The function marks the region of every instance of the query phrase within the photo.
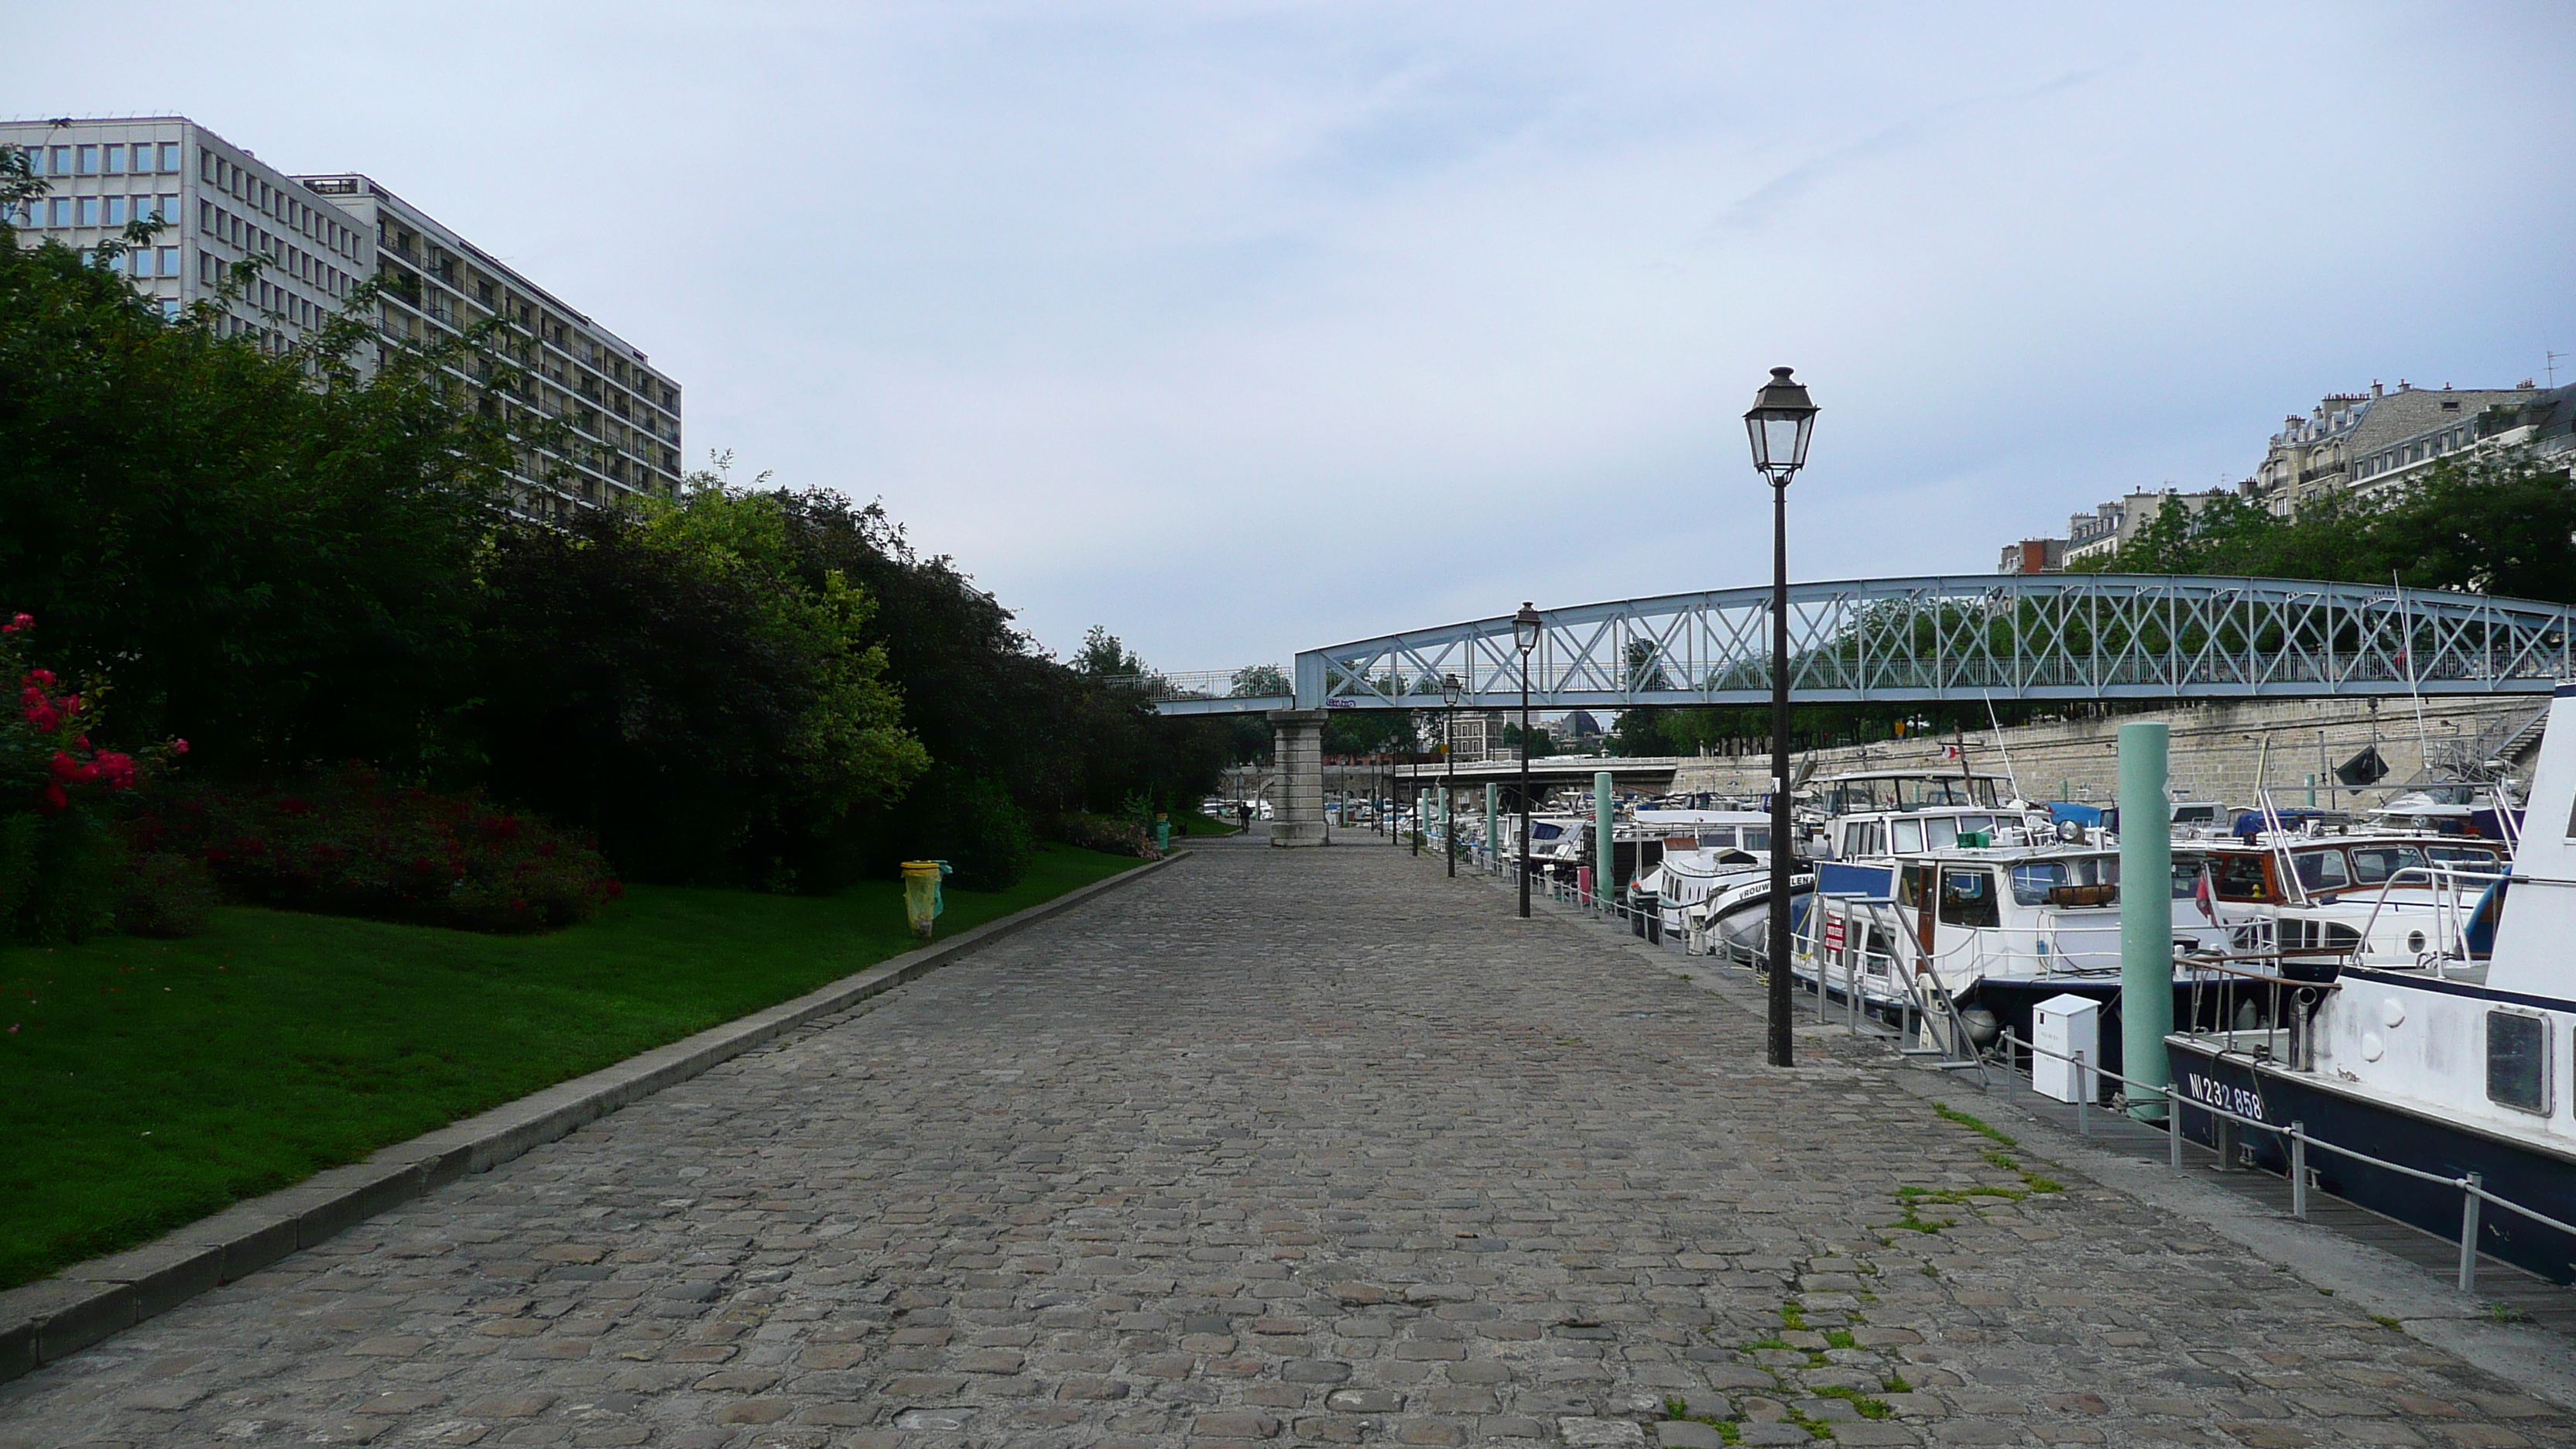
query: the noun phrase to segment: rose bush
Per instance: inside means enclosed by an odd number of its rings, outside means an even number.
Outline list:
[[[36,621],[22,611],[0,626],[0,679],[15,679],[18,698],[0,719],[0,935],[50,942],[75,942],[116,927],[123,912],[158,922],[185,920],[185,911],[162,911],[149,889],[136,889],[136,871],[109,824],[109,797],[132,789],[144,778],[145,764],[164,765],[187,751],[186,741],[174,740],[147,753],[147,760],[96,745],[91,735],[103,727],[102,689],[69,689],[51,669],[31,666],[24,655]],[[142,878],[184,887],[166,871],[147,871]]]
[[[276,907],[493,932],[536,932],[588,921],[623,888],[596,850],[539,820],[497,809],[476,792],[446,793],[396,784],[370,768],[353,765],[294,787],[204,785],[155,794],[126,826],[126,837],[137,849],[183,854],[204,862],[231,897]]]

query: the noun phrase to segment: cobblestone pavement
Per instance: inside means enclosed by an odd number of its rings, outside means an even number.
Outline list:
[[[2175,1225],[1934,1113],[1873,1062],[1818,1055],[1795,1071],[1761,1070],[1757,1021],[1571,922],[1512,920],[1503,894],[1380,846],[1291,853],[1227,844],[907,987],[874,1012],[823,1023],[0,1390],[0,1445],[331,1442],[717,1446],[1806,1443],[2548,1444],[2569,1442],[2567,1419],[2192,1227]]]

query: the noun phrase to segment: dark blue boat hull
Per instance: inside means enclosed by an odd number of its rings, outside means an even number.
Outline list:
[[[2213,1104],[2278,1128],[2298,1121],[2313,1141],[2339,1144],[2454,1181],[2470,1172],[2480,1173],[2486,1191],[2576,1224],[2576,1163],[2479,1130],[2318,1088],[2287,1072],[2256,1072],[2251,1062],[2169,1038],[2168,1049],[2180,1126],[2187,1140],[2214,1147],[2219,1119],[2195,1106]],[[2420,1181],[2312,1145],[2307,1155],[2313,1183],[2327,1193],[2457,1242],[2462,1228],[2463,1193],[2456,1185]],[[2576,1239],[2489,1202],[2481,1207],[2479,1250],[2561,1284],[2576,1282]],[[2240,1154],[2264,1170],[2286,1175],[2289,1163],[2286,1134],[2238,1125]]]

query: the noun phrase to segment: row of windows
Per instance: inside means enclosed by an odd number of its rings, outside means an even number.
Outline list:
[[[209,202],[200,201],[200,231],[240,248],[279,262],[292,275],[326,291],[335,297],[347,295],[356,279],[289,242]]]
[[[208,150],[200,149],[201,180],[226,191],[257,211],[349,258],[356,258],[360,234],[335,219],[330,210],[305,202]]]
[[[15,226],[52,228],[93,227],[120,228],[132,221],[171,221],[178,216],[179,197],[175,195],[135,195],[35,198],[6,210],[0,217]]]
[[[2469,436],[2467,428],[2459,428],[2429,439],[2410,443],[2364,460],[2359,471],[2361,477],[2370,477],[2466,447]]]
[[[177,173],[182,169],[182,145],[176,142],[120,144],[116,143],[24,147],[31,171],[34,175],[71,176]]]

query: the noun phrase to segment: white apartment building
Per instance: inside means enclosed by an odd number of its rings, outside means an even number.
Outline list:
[[[506,418],[522,408],[566,423],[572,438],[560,452],[524,447],[514,483],[516,507],[528,517],[553,518],[623,497],[671,494],[681,479],[680,387],[637,349],[361,174],[292,177],[184,117],[0,122],[0,144],[19,148],[49,191],[8,219],[26,242],[56,241],[86,252],[114,240],[137,218],[166,223],[151,245],[134,248],[116,264],[169,317],[217,296],[234,263],[259,260],[258,278],[226,304],[217,326],[275,352],[308,335],[341,309],[361,280],[384,273],[392,293],[372,320],[390,340],[424,343],[496,315],[508,323],[498,345],[533,376],[525,396],[493,396]]]
[[[343,173],[297,177],[299,185],[352,218],[373,241],[375,269],[389,282],[379,321],[388,336],[418,343],[451,336],[493,317],[505,324],[497,339],[500,350],[530,375],[525,391],[496,397],[506,416],[528,410],[568,425],[572,437],[560,451],[528,446],[520,466],[525,508],[542,517],[635,495],[670,496],[681,478],[681,390],[675,381],[652,367],[646,354],[545,291],[366,175]]]

